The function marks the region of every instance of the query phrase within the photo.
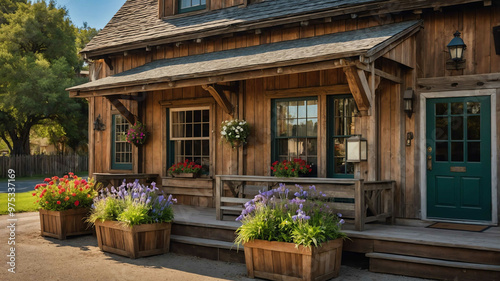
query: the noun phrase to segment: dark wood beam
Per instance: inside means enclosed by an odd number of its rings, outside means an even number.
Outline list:
[[[135,116],[124,106],[116,96],[106,96],[106,97],[120,113],[130,124],[134,125],[136,121],[135,118]]]
[[[465,90],[493,89],[500,89],[500,73],[490,73],[488,74],[467,75],[457,76],[453,76],[430,78],[419,78],[417,82],[420,92],[433,91],[442,91]]]
[[[232,116],[233,116],[234,112],[234,107],[231,103],[227,98],[222,89],[217,86],[219,85],[202,85],[202,88],[210,93],[215,100],[222,109],[228,114]]]
[[[343,67],[344,72],[346,75],[350,90],[356,103],[359,110],[362,111],[368,111],[371,106],[371,99],[372,95],[365,75],[363,70],[359,70],[356,66]]]
[[[107,56],[103,58],[105,59],[104,60],[106,64],[109,68],[111,70],[113,70],[114,69],[112,65],[112,60]]]

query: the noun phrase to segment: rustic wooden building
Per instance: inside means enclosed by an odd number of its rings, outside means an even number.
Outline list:
[[[350,0],[128,0],[101,32],[82,51],[82,56],[91,62],[91,82],[68,89],[72,97],[89,99],[90,174],[153,176],[167,192],[175,194],[182,204],[213,208],[218,201],[215,182],[218,175],[271,176],[270,164],[277,160],[301,158],[313,165],[313,177],[320,179],[362,179],[366,181],[395,181],[393,214],[396,218],[497,225],[499,212],[498,173],[498,152],[500,93],[500,7],[499,1]],[[235,149],[220,140],[220,123],[234,118],[245,119],[251,126],[251,135],[246,145]],[[196,179],[178,179],[168,176],[167,168],[187,157],[204,166],[203,176]],[[367,160],[356,163],[346,162],[345,142],[355,134],[367,139]],[[147,126],[150,134],[145,145],[136,147],[123,141],[123,134],[138,119]],[[462,60],[451,61],[448,46],[457,30],[466,46]]]

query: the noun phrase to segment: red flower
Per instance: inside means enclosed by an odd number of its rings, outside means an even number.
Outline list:
[[[79,188],[80,191],[83,191],[83,188]]]
[[[50,202],[46,201],[45,204],[48,204]]]
[[[64,200],[67,201],[70,199],[69,196],[66,196]]]
[[[49,178],[45,178],[44,182],[50,182],[52,180]]]
[[[33,193],[32,196],[36,196],[36,193]]]
[[[37,184],[34,189],[38,189],[39,188],[39,184]]]
[[[306,165],[306,168],[309,169],[310,169],[310,165]]]
[[[76,195],[76,193],[72,193],[72,196],[75,197]]]
[[[295,172],[295,169],[290,170],[293,172]]]
[[[53,185],[54,183],[55,182],[51,181],[50,180],[49,185]]]
[[[63,194],[61,193],[64,191],[60,190],[58,192],[59,194]]]
[[[78,179],[78,176],[74,175],[76,176],[73,176],[73,179]]]
[[[69,172],[68,175],[73,176],[75,174],[73,172]]]
[[[312,172],[312,169],[307,170],[310,172]]]
[[[79,205],[79,201],[78,200],[74,202],[75,206],[78,206]]]
[[[81,182],[77,180],[75,181],[74,182],[75,186],[79,185],[80,183]]]
[[[285,166],[285,170],[288,170],[289,169],[288,166]]]
[[[46,184],[40,184],[40,187],[46,187],[48,185]]]
[[[59,205],[62,203],[59,201],[55,202]]]

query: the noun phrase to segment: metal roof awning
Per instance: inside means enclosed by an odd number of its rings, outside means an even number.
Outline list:
[[[263,77],[341,67],[348,65],[348,59],[358,60],[364,63],[370,63],[419,30],[422,21],[408,21],[398,23],[302,39],[293,40],[203,54],[155,61],[133,69],[108,77],[73,87],[67,89],[72,97],[78,97],[101,96],[158,90],[216,83],[221,81],[228,82]]]

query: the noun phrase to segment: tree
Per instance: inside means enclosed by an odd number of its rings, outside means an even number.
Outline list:
[[[15,12],[18,3],[22,3],[26,4],[27,2],[27,0],[0,0],[0,25],[6,23],[5,14],[9,14]]]
[[[4,15],[6,23],[0,26],[0,138],[6,142],[12,154],[30,154],[29,139],[31,128],[42,121],[49,119],[61,122],[67,122],[83,111],[84,102],[70,99],[65,89],[77,83],[75,72],[79,64],[76,52],[75,41],[75,29],[67,15],[67,11],[63,8],[57,8],[54,1],[47,2],[43,0],[35,3],[18,3],[16,12]],[[71,126],[65,126],[61,124],[65,130]],[[87,120],[86,116],[80,119]]]

